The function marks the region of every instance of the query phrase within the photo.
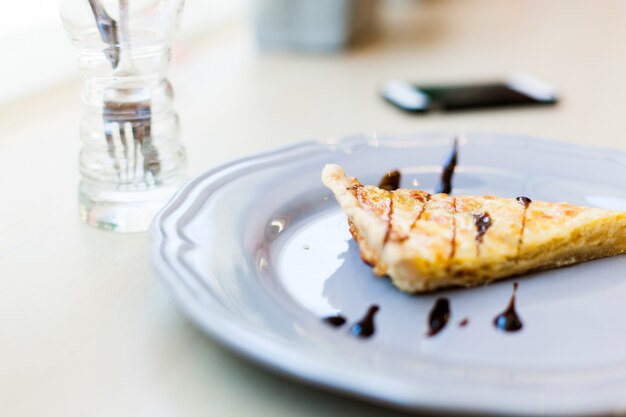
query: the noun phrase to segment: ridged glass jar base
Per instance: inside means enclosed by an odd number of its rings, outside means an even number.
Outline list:
[[[94,227],[105,230],[126,233],[138,233],[147,231],[154,217],[158,212],[168,201],[182,182],[182,177],[180,181],[172,184],[150,188],[143,190],[124,191],[105,189],[100,186],[81,181],[79,188],[80,216],[82,220]]]

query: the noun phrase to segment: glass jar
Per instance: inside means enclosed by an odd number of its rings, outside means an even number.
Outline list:
[[[179,141],[179,122],[173,106],[173,90],[166,77],[171,57],[171,46],[182,14],[183,0],[64,0],[61,5],[61,15],[70,40],[77,47],[79,66],[86,79],[82,97],[84,112],[80,126],[80,135],[83,145],[79,158],[81,181],[79,188],[80,213],[84,220],[95,227],[124,232],[146,231],[154,215],[167,201],[185,178],[186,166],[185,150]]]

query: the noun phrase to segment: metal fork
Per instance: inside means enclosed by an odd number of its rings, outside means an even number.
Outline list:
[[[121,87],[111,84],[103,91],[103,122],[108,154],[113,161],[119,184],[123,185],[136,184],[153,185],[158,184],[158,175],[160,171],[160,164],[157,151],[152,142],[152,114],[149,89],[145,87]],[[102,39],[109,47],[103,52],[113,67],[113,77],[120,79],[136,74],[129,49],[130,39],[128,20],[128,0],[119,0],[119,23],[112,19],[98,0],[88,0],[94,14]],[[117,155],[120,148],[122,155]]]
[[[105,100],[103,111],[104,130],[109,156],[115,160],[114,164],[120,184],[132,184],[145,183],[149,185],[157,184],[157,178],[160,168],[157,151],[152,145],[152,125],[150,101],[122,102],[114,100]],[[118,148],[122,150],[123,154],[122,164],[120,164],[120,158],[117,152]],[[120,89],[115,89],[114,93],[119,95]]]

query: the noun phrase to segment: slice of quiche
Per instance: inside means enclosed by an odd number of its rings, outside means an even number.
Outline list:
[[[408,189],[384,190],[374,186],[364,186],[357,179],[347,177],[339,165],[325,165],[321,179],[333,192],[348,218],[351,233],[359,246],[362,259],[372,267],[377,275],[388,275],[399,289],[410,293],[425,292],[452,286],[472,286],[531,271],[563,266],[626,252],[626,212],[573,206],[569,204],[532,201],[528,197],[502,198],[491,196],[453,196]]]

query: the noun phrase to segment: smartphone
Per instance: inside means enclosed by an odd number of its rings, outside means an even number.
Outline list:
[[[400,80],[392,80],[386,83],[381,91],[384,99],[402,110],[418,113],[423,113],[434,110],[445,111],[454,111],[485,108],[491,108],[528,105],[555,105],[558,101],[555,90],[551,85],[528,75],[516,74],[503,81],[474,84],[452,85],[416,85]]]

